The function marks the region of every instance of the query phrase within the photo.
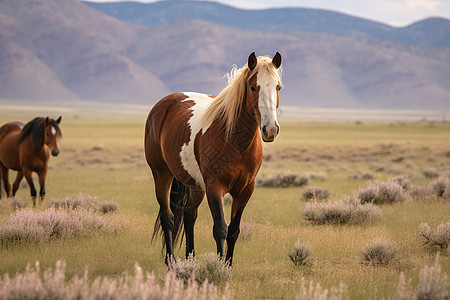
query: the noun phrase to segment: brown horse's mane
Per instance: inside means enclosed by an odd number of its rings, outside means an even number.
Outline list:
[[[37,145],[37,147],[42,148],[44,144],[44,124],[45,118],[41,117],[36,117],[25,125],[22,130],[19,141],[19,144],[23,142],[27,137],[31,136],[33,143]],[[62,133],[57,122],[53,119],[50,119],[50,123],[56,130],[60,137],[62,137]]]
[[[228,79],[228,84],[219,94],[207,109],[201,120],[201,127],[207,127],[216,120],[220,125],[225,127],[225,132],[226,136],[230,135],[240,112],[240,108],[246,91],[246,79],[256,73],[260,76],[270,76],[281,83],[281,71],[276,68],[269,57],[265,56],[259,56],[257,59],[257,66],[252,70],[249,69],[248,64],[239,69],[235,65],[229,74],[226,75]]]

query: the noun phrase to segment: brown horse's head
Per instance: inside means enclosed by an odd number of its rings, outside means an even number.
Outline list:
[[[59,146],[58,141],[61,136],[61,131],[59,127],[60,122],[62,117],[60,116],[57,120],[51,119],[48,116],[44,121],[44,144],[48,146],[50,148],[52,156],[57,156],[59,153]]]
[[[277,119],[277,109],[279,105],[279,91],[282,85],[278,69],[280,68],[282,59],[278,51],[271,61],[266,57],[256,57],[254,52],[248,57],[248,67],[250,71],[247,83],[247,89],[246,93],[247,99],[247,104],[256,108],[258,112],[261,135],[264,142],[272,142],[279,133],[279,125]]]

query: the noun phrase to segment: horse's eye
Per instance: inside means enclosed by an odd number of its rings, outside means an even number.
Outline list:
[[[278,91],[280,91],[282,88],[283,87],[278,87]]]
[[[251,91],[254,92],[257,90],[253,87],[251,87]]]

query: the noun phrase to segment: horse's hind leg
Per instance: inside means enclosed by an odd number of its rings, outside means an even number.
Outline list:
[[[8,170],[4,165],[0,163],[0,170],[1,176],[0,176],[3,181],[4,186],[7,198],[11,196],[11,185],[9,181],[9,174]]]
[[[12,197],[15,197],[15,195],[20,185],[20,183],[23,177],[23,175],[22,171],[18,171],[17,175],[16,176],[15,182],[13,183],[12,192]]]
[[[158,202],[160,206],[160,210],[159,214],[160,222],[164,235],[165,244],[166,248],[166,253],[165,262],[169,267],[171,259],[174,259],[173,244],[173,240],[172,235],[174,224],[174,215],[170,208],[170,192],[169,192],[173,177],[173,175],[169,172],[153,172],[154,179],[155,183],[155,191]],[[155,232],[157,232],[157,228],[155,226]]]
[[[184,226],[186,238],[186,259],[191,255],[195,257],[194,236],[194,227],[198,212],[198,208],[204,197],[205,193],[204,191],[191,189],[190,192],[189,203],[185,209],[184,216]]]
[[[241,218],[243,211],[249,200],[253,192],[255,183],[252,182],[239,194],[235,196],[233,195],[232,209],[231,214],[231,221],[228,227],[227,244],[227,248],[226,261],[229,262],[230,266],[232,265],[233,254],[236,242],[238,238],[240,231],[240,226]]]

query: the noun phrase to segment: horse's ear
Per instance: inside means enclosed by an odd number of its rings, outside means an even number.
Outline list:
[[[46,117],[44,121],[44,126],[47,126],[48,125],[50,121],[49,117]]]
[[[61,115],[56,121],[57,124],[60,124],[62,117]]]
[[[272,62],[275,66],[278,69],[281,65],[282,62],[282,58],[279,52],[277,52],[274,57],[273,56]]]
[[[256,57],[255,52],[253,52],[249,55],[248,62],[248,66],[250,70],[253,70],[256,66],[257,62],[257,58]]]

